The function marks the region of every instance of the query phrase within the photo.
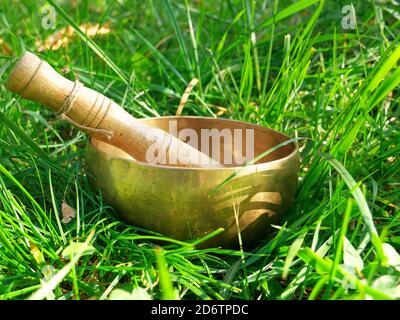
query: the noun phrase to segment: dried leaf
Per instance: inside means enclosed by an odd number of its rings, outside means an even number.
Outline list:
[[[101,26],[98,23],[94,24],[84,24],[80,25],[80,29],[84,31],[88,37],[92,38],[99,35],[105,35],[109,33],[110,33],[109,23],[108,22]]]
[[[57,31],[46,38],[44,42],[36,41],[37,51],[40,52],[51,50],[52,51],[58,50],[59,48],[68,46],[69,43],[72,42],[75,36],[75,31],[70,25]],[[82,31],[86,33],[86,34],[90,39],[98,35],[104,35],[110,33],[109,23],[105,23],[105,24],[101,26],[97,23],[95,24],[86,23],[79,26]]]
[[[4,39],[0,37],[0,52],[4,55],[11,56],[13,55],[13,51],[12,50],[9,46],[4,40]]]
[[[62,212],[62,222],[66,224],[68,224],[76,215],[76,210],[70,206],[65,202],[64,203],[63,201],[61,210]]]
[[[219,105],[217,108],[218,110],[216,114],[217,116],[221,116],[225,114],[227,112],[227,108],[223,107],[219,107]]]
[[[71,37],[73,36],[74,32],[73,28],[70,26],[65,27],[67,28],[63,28],[47,37],[43,43],[42,43],[38,40],[36,41],[37,49],[38,52],[41,52],[49,50],[54,51],[60,48],[60,47],[64,47],[68,45],[69,42]]]
[[[61,68],[60,72],[61,70],[61,73],[66,74],[70,73],[71,71],[70,67],[68,65],[66,66],[62,68]]]

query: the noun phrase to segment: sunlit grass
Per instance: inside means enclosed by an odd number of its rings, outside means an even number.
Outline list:
[[[354,1],[358,30],[343,30],[341,7],[337,2],[312,0],[290,1],[202,1],[163,1],[161,7],[154,1],[83,2],[77,7],[63,1],[49,1],[57,11],[56,30],[44,30],[41,25],[43,1],[22,1],[3,7],[0,16],[0,38],[12,52],[0,47],[0,299],[44,298],[65,299],[107,299],[114,289],[124,289],[130,298],[149,297],[135,287],[144,288],[152,298],[210,299],[400,299],[400,258],[396,251],[400,246],[399,158],[400,146],[399,95],[400,23],[394,12],[400,8],[394,3]],[[75,78],[111,97],[136,117],[175,115],[182,93],[194,76],[200,80],[182,111],[186,115],[218,116],[252,122],[279,130],[299,141],[302,159],[299,187],[295,203],[282,221],[265,234],[256,247],[243,251],[218,248],[200,249],[195,247],[205,239],[183,242],[120,221],[114,211],[102,201],[102,195],[89,187],[82,160],[86,137],[65,123],[58,123],[52,114],[36,104],[21,100],[5,90],[4,85],[13,60],[26,50],[35,52],[40,41],[69,24],[79,35],[66,47],[40,54],[69,79]],[[107,35],[89,38],[78,26],[87,22],[109,23],[111,32]],[[77,209],[77,217],[68,224],[61,223],[58,215],[63,201]],[[86,254],[83,249],[69,259],[62,254],[65,249],[85,241],[96,250]]]

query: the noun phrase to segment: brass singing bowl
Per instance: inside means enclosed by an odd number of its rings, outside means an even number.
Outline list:
[[[108,144],[92,138],[86,153],[86,165],[92,185],[101,190],[105,201],[113,207],[123,220],[131,224],[150,229],[179,240],[188,240],[204,236],[220,228],[225,230],[201,245],[209,246],[235,247],[238,243],[238,230],[244,244],[249,245],[266,235],[271,224],[276,223],[289,208],[294,199],[297,183],[299,167],[299,155],[297,143],[290,143],[269,154],[253,165],[239,167],[234,163],[223,168],[189,168],[154,165],[136,161],[126,153]],[[189,128],[196,130],[201,143],[201,129],[230,129],[254,129],[254,155],[256,156],[290,138],[278,132],[258,125],[237,121],[222,119],[199,117],[163,117],[142,119],[140,121],[168,131],[170,120],[176,120],[178,130]],[[221,147],[236,153],[246,150],[246,139],[242,139],[242,149],[234,150],[235,143],[221,139]],[[224,184],[222,183],[236,171],[236,176]],[[224,152],[221,152],[221,163],[225,163]]]

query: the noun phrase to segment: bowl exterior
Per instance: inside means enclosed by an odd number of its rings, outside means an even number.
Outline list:
[[[176,168],[150,165],[118,157],[102,150],[89,143],[86,154],[86,165],[92,185],[101,190],[105,201],[113,207],[122,219],[132,224],[150,229],[179,240],[187,240],[201,237],[220,228],[225,229],[222,233],[208,240],[205,246],[237,247],[239,230],[243,243],[249,244],[265,235],[271,223],[276,223],[289,208],[294,199],[297,185],[299,166],[299,156],[297,148],[290,155],[279,160],[239,168],[208,169]],[[237,173],[230,181],[226,181],[233,173]]]

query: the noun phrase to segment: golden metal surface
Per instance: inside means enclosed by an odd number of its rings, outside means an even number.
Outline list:
[[[177,168],[158,165],[152,165],[136,161],[119,149],[98,140],[92,139],[86,154],[86,165],[91,178],[92,185],[101,190],[106,202],[113,206],[122,218],[129,223],[156,231],[176,239],[183,240],[197,238],[222,227],[225,231],[207,242],[205,246],[235,247],[238,243],[238,229],[240,228],[243,243],[249,244],[265,235],[271,223],[276,223],[291,205],[295,195],[299,166],[299,156],[297,144],[292,143],[280,148],[262,159],[256,164],[240,168],[239,173],[216,193],[212,191],[240,167],[233,166],[224,168]],[[256,125],[232,120],[198,117],[165,117],[144,119],[140,120],[153,126],[168,130],[168,120],[177,120],[178,130],[185,128],[192,128],[200,135],[200,129],[254,129],[255,145],[255,156],[280,143],[289,139],[284,134]],[[245,146],[246,140],[242,139],[242,150],[246,150]],[[233,148],[232,142],[227,148]]]

